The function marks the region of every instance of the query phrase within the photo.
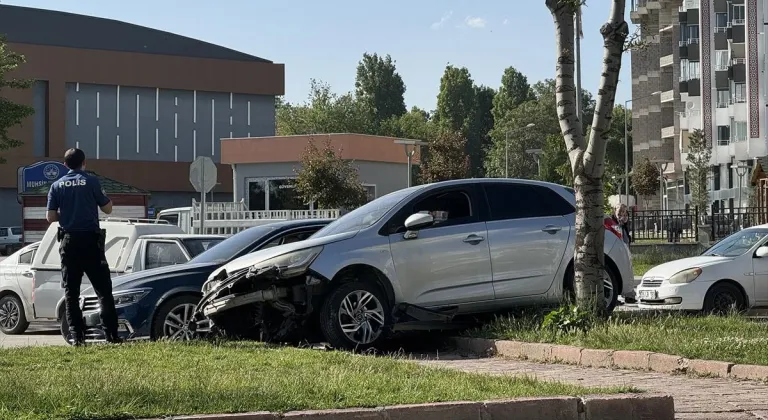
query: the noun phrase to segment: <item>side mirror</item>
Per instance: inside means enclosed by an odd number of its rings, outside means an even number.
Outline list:
[[[433,216],[427,213],[415,213],[408,217],[405,222],[405,226],[408,231],[416,231],[430,226],[434,224],[434,220]]]
[[[764,258],[768,257],[768,246],[761,246],[763,247],[758,248],[755,255],[758,258]]]

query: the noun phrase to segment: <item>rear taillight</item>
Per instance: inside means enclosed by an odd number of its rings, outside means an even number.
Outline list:
[[[620,226],[610,217],[606,217],[604,220],[604,227],[609,231],[616,235],[620,240],[623,237]]]

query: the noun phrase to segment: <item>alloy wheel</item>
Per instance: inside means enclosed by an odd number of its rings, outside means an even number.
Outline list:
[[[193,322],[193,316],[195,308],[195,304],[185,303],[173,308],[167,315],[163,325],[163,337],[169,340],[178,340],[187,341],[195,338],[195,327],[191,326]]]
[[[358,290],[350,293],[342,300],[338,315],[338,320],[342,330],[349,340],[357,344],[363,345],[372,343],[378,339],[383,332],[385,324],[385,315],[383,306],[376,296],[369,292],[362,290]]]
[[[20,309],[17,304],[13,299],[7,299],[0,308],[0,325],[3,329],[10,330],[14,329],[17,325],[20,319]]]
[[[604,296],[606,303],[606,305],[610,305],[613,299],[614,290],[612,281],[607,272],[604,278],[603,284],[604,290]]]
[[[723,314],[728,312],[737,306],[738,301],[736,297],[732,295],[729,291],[720,291],[716,293],[713,299],[713,303],[714,312]]]

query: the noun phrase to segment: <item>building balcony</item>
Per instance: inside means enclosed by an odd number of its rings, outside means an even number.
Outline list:
[[[660,67],[664,67],[671,66],[674,64],[674,55],[672,54],[667,54],[669,55],[662,56],[660,59]]]
[[[675,127],[673,126],[670,126],[662,128],[661,133],[661,137],[664,138],[670,138],[674,137],[675,133]]]
[[[674,101],[674,90],[669,90],[662,92],[660,96],[660,102],[663,103],[668,103]]]

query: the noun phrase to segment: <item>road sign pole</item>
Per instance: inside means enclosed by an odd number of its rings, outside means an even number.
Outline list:
[[[206,191],[203,189],[201,192],[201,202],[200,225],[200,235],[205,233],[204,229],[204,225],[206,217],[205,211],[206,205]],[[203,185],[205,178],[205,165],[201,165],[200,180],[200,184]]]

